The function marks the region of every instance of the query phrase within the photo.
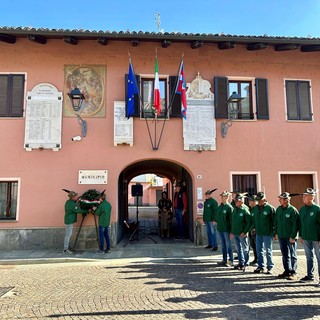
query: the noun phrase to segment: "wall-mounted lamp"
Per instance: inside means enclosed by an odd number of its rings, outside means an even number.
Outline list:
[[[241,95],[236,92],[233,92],[231,96],[228,99],[226,103],[227,103],[228,111],[228,120],[221,123],[221,132],[222,138],[225,138],[227,134],[229,127],[233,126],[232,125],[232,122],[233,120],[238,118],[239,106],[239,104],[241,101],[242,100]]]
[[[75,88],[69,93],[68,94],[69,97],[74,111],[78,112],[80,110],[82,103],[85,98],[84,96],[79,89],[80,88]]]
[[[70,93],[68,93],[69,99],[70,97],[71,104],[75,112],[77,112],[81,109],[82,103],[85,98],[84,96],[79,89],[80,88],[74,88]],[[81,132],[83,137],[86,137],[87,133],[87,122],[81,118],[79,114],[77,114],[78,120],[79,125],[80,123],[81,128]]]

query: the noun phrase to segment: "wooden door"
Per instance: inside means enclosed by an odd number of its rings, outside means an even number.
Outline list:
[[[288,193],[293,194],[297,193],[302,194],[305,190],[306,188],[311,187],[309,188],[314,188],[313,183],[313,175],[311,174],[282,174],[281,177],[281,192],[290,192]],[[304,205],[302,199],[302,195],[297,195],[299,196],[293,196],[291,199],[291,204],[297,208],[298,210]]]

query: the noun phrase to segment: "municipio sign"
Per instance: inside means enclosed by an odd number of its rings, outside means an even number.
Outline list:
[[[106,170],[79,170],[78,180],[78,184],[107,184],[108,176],[108,171]]]

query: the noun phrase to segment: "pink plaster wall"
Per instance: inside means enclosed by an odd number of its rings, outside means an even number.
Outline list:
[[[70,138],[80,134],[80,126],[75,118],[63,118],[62,148],[59,152],[35,150],[27,153],[23,148],[25,119],[0,119],[0,178],[21,177],[19,218],[17,222],[1,222],[0,228],[46,227],[63,226],[64,206],[67,197],[62,188],[74,189],[80,194],[90,188],[106,189],[107,198],[113,206],[112,220],[117,221],[118,177],[122,170],[130,164],[140,160],[151,159],[166,159],[183,165],[194,179],[194,201],[197,187],[202,187],[204,191],[215,186],[218,190],[230,189],[230,171],[261,171],[261,187],[265,188],[271,203],[277,204],[277,196],[279,192],[278,171],[319,171],[319,128],[320,74],[318,53],[303,53],[299,51],[275,52],[272,47],[261,51],[247,51],[245,46],[238,45],[234,50],[218,50],[216,46],[207,46],[194,50],[187,44],[174,44],[165,50],[158,45],[159,73],[163,75],[176,75],[182,53],[184,53],[185,75],[187,82],[193,81],[199,71],[203,79],[212,81],[214,76],[262,77],[268,79],[270,121],[235,122],[229,131],[226,139],[222,139],[220,133],[221,120],[217,120],[217,150],[213,152],[183,152],[182,119],[172,119],[166,124],[159,150],[152,151],[148,137],[144,120],[134,119],[134,146],[113,146],[113,104],[115,100],[125,100],[124,74],[128,72],[128,51],[130,51],[136,74],[153,74],[156,43],[143,43],[134,49],[129,42],[111,42],[106,46],[101,46],[94,41],[80,41],[77,46],[69,45],[60,40],[50,40],[43,46],[20,38],[15,45],[0,43],[0,72],[27,72],[27,92],[37,84],[47,82],[52,84],[62,91],[64,79],[64,65],[76,65],[93,64],[106,66],[106,118],[88,118],[88,135],[80,142],[72,142]],[[286,123],[285,110],[284,78],[311,80],[314,123]],[[78,173],[79,169],[108,169],[108,182],[106,186],[91,185],[90,187],[77,184]],[[196,175],[203,175],[201,180],[196,179]]]

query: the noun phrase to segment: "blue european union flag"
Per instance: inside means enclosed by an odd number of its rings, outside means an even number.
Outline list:
[[[135,76],[131,62],[130,60],[129,65],[128,79],[127,86],[127,98],[126,96],[127,102],[127,113],[126,115],[129,120],[130,116],[134,114],[134,95],[137,94],[138,94],[138,90]]]

